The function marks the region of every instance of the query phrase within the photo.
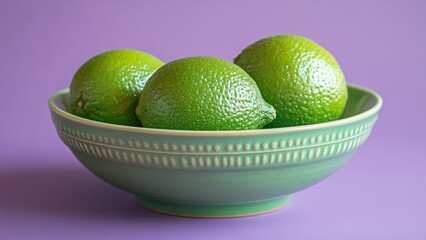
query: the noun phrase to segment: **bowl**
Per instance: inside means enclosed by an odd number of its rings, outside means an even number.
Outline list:
[[[341,119],[324,123],[283,128],[231,131],[193,131],[154,129],[116,125],[94,121],[78,117],[69,112],[69,90],[65,89],[50,97],[49,104],[52,120],[60,138],[84,166],[95,175],[110,184],[135,195],[144,207],[158,212],[180,216],[201,217],[232,217],[252,215],[269,212],[285,206],[292,194],[316,184],[338,170],[356,151],[367,139],[377,119],[382,103],[381,97],[375,91],[349,84],[349,99]]]

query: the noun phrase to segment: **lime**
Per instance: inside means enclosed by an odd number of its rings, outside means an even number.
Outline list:
[[[244,70],[232,63],[211,57],[191,57],[173,61],[160,68],[151,76],[142,92],[136,112],[144,127],[167,129],[194,130],[237,130],[261,128],[274,119],[275,111],[271,105],[265,102],[255,82]]]
[[[73,77],[70,88],[71,112],[75,115],[93,120],[121,125],[140,126],[140,122],[137,117],[134,111],[138,103],[140,93],[149,77],[164,63],[151,55],[140,51],[120,49],[102,53],[91,58],[80,67]]]
[[[244,49],[240,55],[234,59],[235,63],[245,70],[256,82],[265,100],[274,106],[277,112],[277,119],[265,127],[281,127],[310,124],[325,122],[338,119],[343,111],[348,97],[346,82],[342,70],[333,56],[326,50],[314,42],[306,38],[298,36],[281,35],[266,38],[256,42]]]

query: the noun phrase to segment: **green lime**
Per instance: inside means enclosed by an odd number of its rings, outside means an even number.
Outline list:
[[[121,125],[140,126],[140,122],[137,117],[134,111],[138,103],[140,93],[149,77],[164,63],[150,54],[134,50],[112,50],[95,56],[83,64],[75,74],[72,80],[70,88],[71,112],[75,115],[93,120]]]
[[[159,69],[151,76],[142,92],[136,112],[144,127],[167,129],[194,130],[237,130],[261,128],[274,119],[275,111],[273,107],[264,101],[255,82],[244,70],[232,63],[211,57],[190,57],[170,62]]]
[[[274,106],[277,111],[277,119],[266,127],[281,127],[310,124],[325,122],[338,119],[343,111],[348,97],[346,81],[340,67],[334,57],[326,50],[314,42],[304,37],[283,35],[266,38],[256,42],[244,49],[240,55],[234,59],[235,63],[245,70],[256,82],[265,100]]]

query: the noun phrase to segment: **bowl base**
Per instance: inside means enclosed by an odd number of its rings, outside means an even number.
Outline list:
[[[291,196],[289,195],[284,197],[271,200],[241,203],[219,204],[197,204],[173,202],[154,200],[138,196],[137,197],[140,203],[146,208],[164,214],[184,217],[207,218],[229,218],[250,216],[268,213],[279,209],[286,205],[289,201]]]

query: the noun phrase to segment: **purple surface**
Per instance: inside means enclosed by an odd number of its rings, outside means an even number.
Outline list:
[[[424,74],[426,63],[425,1],[374,1],[370,3],[330,1],[269,1],[253,3],[246,1],[212,1],[202,4],[197,1],[151,1],[66,1],[15,1],[1,0],[0,5],[0,96],[1,100],[0,189],[0,239],[129,239],[406,239],[426,239],[426,128],[423,122],[426,116],[424,92],[426,87]],[[269,214],[255,217],[213,220],[170,217],[154,213],[140,207],[131,195],[109,186],[86,171],[60,141],[51,122],[46,99],[56,91],[67,88],[76,69],[90,57],[103,51],[118,48],[133,48],[152,53],[165,61],[196,55],[210,55],[231,61],[245,46],[261,38],[277,34],[297,34],[311,38],[328,49],[339,61],[349,82],[374,89],[383,96],[384,104],[379,120],[371,136],[347,165],[327,180],[297,194],[288,208]]]

